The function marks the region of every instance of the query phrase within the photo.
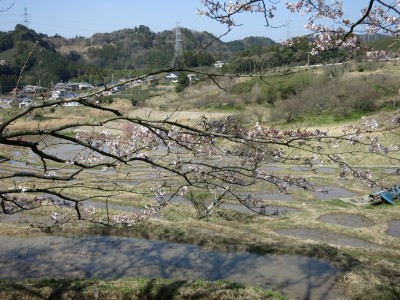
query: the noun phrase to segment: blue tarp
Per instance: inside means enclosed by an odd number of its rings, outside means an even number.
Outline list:
[[[397,185],[393,187],[392,188],[385,191],[380,191],[369,196],[373,198],[379,197],[383,200],[387,202],[392,205],[394,205],[394,204],[393,200],[400,197],[400,186],[397,186]]]

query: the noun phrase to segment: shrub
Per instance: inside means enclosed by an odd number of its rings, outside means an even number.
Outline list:
[[[272,104],[276,103],[275,102],[279,97],[279,93],[278,89],[274,86],[267,86],[264,93],[264,97],[267,103],[272,105]]]
[[[185,88],[189,86],[190,82],[188,78],[186,73],[182,72],[183,73],[179,73],[178,78],[178,83],[175,89],[176,91],[176,93],[178,93],[182,92]]]
[[[134,97],[131,97],[130,101],[131,101],[132,106],[134,106],[134,107],[138,105],[139,101]]]
[[[328,110],[332,107],[332,104],[337,95],[340,91],[340,86],[338,80],[332,79],[322,78],[314,81],[312,85],[305,90],[301,92],[300,96],[302,100],[305,112],[315,114],[319,114]]]
[[[163,111],[167,110],[168,106],[166,103],[161,103],[159,104],[159,108],[162,112]]]
[[[233,94],[237,94],[250,93],[253,88],[254,85],[258,83],[257,82],[256,80],[250,80],[238,83],[237,83],[233,85],[230,91]]]
[[[251,99],[250,98],[246,98],[245,101],[246,104],[249,104],[251,101],[248,100],[254,100],[256,103],[260,104],[264,102],[264,99],[262,91],[260,84],[256,83],[253,87],[251,91]]]
[[[211,106],[214,100],[212,97],[203,96],[198,98],[197,98],[194,103],[195,108],[205,108]]]
[[[360,111],[365,112],[372,112],[376,107],[376,102],[380,97],[379,92],[371,86],[368,82],[358,81],[351,81],[346,83],[345,87],[346,95],[348,95],[348,103],[351,109]]]
[[[304,113],[304,108],[301,97],[296,96],[292,96],[291,98],[278,101],[275,106],[275,107],[271,116],[271,120],[274,121],[279,121],[283,120],[288,123],[292,123]]]
[[[35,111],[35,112],[31,118],[31,119],[36,120],[42,120],[44,119],[44,115],[40,112],[39,111]]]
[[[292,95],[296,95],[298,94],[312,83],[312,78],[310,74],[304,73],[295,73],[297,74],[287,75],[284,80],[279,81],[275,84],[280,94],[280,98],[282,99],[286,99],[292,96]]]
[[[113,102],[113,96],[107,96],[101,95],[101,96],[97,98],[97,101],[102,104],[112,104]]]

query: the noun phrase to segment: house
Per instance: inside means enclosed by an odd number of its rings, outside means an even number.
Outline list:
[[[111,90],[111,92],[112,94],[122,90],[125,88],[125,85],[121,85],[115,86],[116,85],[122,83],[120,82],[113,81],[106,84],[107,87],[114,86]]]
[[[64,100],[67,100],[79,97],[79,95],[74,93],[69,93],[64,96]],[[79,106],[80,104],[81,103],[74,101],[70,101],[72,102],[66,102],[61,105],[65,106]]]
[[[226,63],[227,62],[221,61],[217,61],[214,63],[214,67],[217,68],[222,68]]]
[[[91,84],[87,83],[79,83],[78,86],[79,90],[93,89],[94,88]]]
[[[63,103],[63,106],[69,107],[74,106],[78,106],[82,105],[78,102],[74,101],[73,102],[69,102]]]
[[[17,95],[20,91],[20,89],[18,88],[13,88],[9,94],[12,95]]]
[[[165,78],[170,81],[173,82],[178,82],[178,75],[174,73],[169,73],[171,74],[168,74]]]
[[[71,91],[75,91],[79,90],[80,83],[70,82],[69,82],[65,84],[66,88],[67,89]]]
[[[199,79],[197,75],[198,74],[188,74],[187,76],[190,82],[198,81]]]
[[[144,83],[147,84],[151,84],[156,83],[157,79],[156,76],[152,75],[148,76],[144,78]]]
[[[33,104],[33,100],[27,97],[23,97],[25,98],[20,99],[18,105],[19,108],[28,107],[32,105]]]
[[[109,90],[105,90],[104,92],[103,90],[101,94],[105,96],[111,96],[113,93],[113,91]]]
[[[37,92],[45,90],[43,87],[34,85],[26,85],[24,88],[24,92],[29,94],[33,94]]]
[[[61,89],[53,91],[51,97],[55,99],[59,99],[60,97],[64,97],[68,92],[68,91],[64,89]]]
[[[387,53],[383,50],[379,50],[375,51],[368,51],[367,54],[367,60],[371,61],[374,60],[381,60],[388,59],[390,58],[388,53]]]

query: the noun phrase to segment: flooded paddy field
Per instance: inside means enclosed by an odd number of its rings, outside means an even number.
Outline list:
[[[311,240],[338,246],[362,247],[365,248],[378,248],[378,245],[356,238],[343,234],[335,232],[331,232],[326,230],[313,229],[307,228],[298,228],[294,229],[281,229],[274,231],[279,234],[292,237],[299,238],[305,240]]]
[[[58,278],[70,277],[104,278],[142,276],[151,278],[162,277],[181,279],[222,279],[255,284],[261,287],[279,290],[295,299],[336,299],[346,298],[350,283],[345,283],[342,279],[347,273],[330,261],[328,254],[321,259],[316,256],[277,254],[257,255],[249,252],[229,251],[225,252],[206,250],[193,243],[175,243],[166,241],[104,235],[65,236],[50,235],[29,237],[0,236],[0,277],[4,279],[32,278],[50,276]],[[211,240],[215,236],[252,242],[268,241],[277,245],[292,245],[300,249],[312,246],[331,249],[360,257],[366,252],[374,254],[362,260],[369,261],[389,254],[391,263],[400,257],[400,214],[399,205],[392,206],[384,205],[374,207],[363,201],[351,203],[350,199],[362,198],[368,189],[360,185],[350,184],[338,178],[336,168],[320,167],[317,172],[302,168],[285,168],[272,165],[264,170],[278,174],[290,171],[292,176],[308,174],[319,181],[320,189],[316,193],[290,188],[288,195],[274,189],[261,187],[256,190],[240,190],[240,196],[250,195],[260,200],[265,207],[266,216],[258,216],[259,208],[251,210],[234,201],[224,202],[220,208],[226,214],[214,215],[205,220],[198,220],[192,205],[185,197],[175,196],[165,208],[165,214],[150,221],[164,223],[171,228],[195,228]],[[138,163],[125,179],[124,186],[131,189],[148,188],[153,184],[163,182],[147,165]],[[125,198],[115,202],[109,202],[107,207],[113,212],[136,213],[143,211],[145,200],[152,201],[152,195],[144,194],[139,201]],[[0,216],[0,223],[7,226],[47,221],[46,215],[32,214]],[[81,176],[89,176],[97,183],[105,186],[116,182],[117,170],[90,169],[84,172]],[[24,170],[35,170],[20,152],[15,159],[2,163],[2,174]],[[57,148],[48,148],[60,155],[73,158],[81,150],[68,146],[61,154]],[[104,211],[106,207],[104,201],[90,199],[83,202],[84,207],[93,207]],[[391,175],[395,174],[382,169],[382,174]],[[19,183],[26,183],[28,179],[21,177]],[[246,215],[236,217],[231,211]],[[71,171],[67,168],[61,171],[67,174]]]
[[[374,225],[373,221],[363,216],[353,214],[341,213],[330,213],[332,214],[327,214],[320,217],[319,220],[323,222],[334,224],[338,224],[344,226],[355,228],[362,227],[369,227]]]
[[[299,256],[283,255],[257,255],[244,252],[240,253],[222,253],[211,251],[206,251],[196,246],[166,242],[130,238],[106,236],[87,236],[79,238],[73,238],[58,236],[48,236],[32,238],[0,238],[0,250],[2,254],[0,261],[0,278],[5,279],[37,278],[47,276],[58,278],[82,277],[86,278],[145,277],[157,277],[183,279],[205,279],[210,280],[225,279],[242,283],[250,283],[265,288],[279,289],[298,299],[334,299],[344,295],[343,290],[337,283],[335,279],[340,272],[327,261]]]
[[[390,221],[388,225],[388,229],[385,233],[396,238],[399,238],[400,240],[400,220],[392,220],[394,221]]]
[[[107,235],[62,236],[58,235],[21,237],[0,236],[0,279],[22,279],[49,276],[56,278],[119,278],[140,276],[151,278],[159,277],[190,280],[201,279],[211,280],[224,279],[242,283],[249,283],[262,287],[281,291],[292,299],[339,299],[346,298],[346,289],[342,279],[348,271],[344,271],[330,262],[329,258],[321,259],[299,255],[264,254],[258,255],[244,251],[232,251],[224,252],[207,250],[193,244],[176,243],[166,241]],[[363,239],[331,229],[315,229],[304,227],[289,229],[284,228],[268,230],[269,225],[274,228],[287,223],[295,223],[308,215],[308,221],[338,225],[343,227],[368,229],[378,226],[388,225],[387,236],[396,235],[400,221],[379,222],[379,218],[358,218],[352,207],[353,214],[335,212],[322,214],[316,210],[308,210],[307,206],[297,205],[294,200],[293,206],[271,206],[271,209],[287,209],[289,213],[263,217],[248,213],[256,218],[248,223],[240,225],[240,231],[250,238],[258,236],[262,239],[262,232],[266,232],[265,237],[279,236],[276,240],[280,242],[293,239],[298,246],[311,240],[315,243],[328,244],[332,247],[349,247],[355,251],[383,251],[400,252],[400,243],[394,244],[390,239],[385,243],[377,244],[373,240]],[[205,227],[199,227],[198,231],[204,236],[219,236],[222,240],[232,235],[230,225],[215,219]],[[139,211],[130,205],[110,204],[110,209],[124,212]],[[245,208],[238,205],[226,204],[223,209],[245,212]],[[190,210],[190,205],[181,199],[180,206],[173,205],[167,209],[181,209]],[[2,217],[0,221],[4,223],[19,223],[16,215],[7,219]],[[169,222],[171,226],[186,226],[185,221],[176,223],[164,218],[162,222]],[[85,205],[101,207],[101,201],[89,201]],[[190,221],[190,226],[195,228],[204,224],[197,221]],[[386,214],[388,207],[384,207],[378,214]],[[27,217],[23,221],[33,221]],[[231,225],[238,224],[230,220]],[[350,221],[352,216],[356,221]],[[261,228],[256,229],[255,224]]]

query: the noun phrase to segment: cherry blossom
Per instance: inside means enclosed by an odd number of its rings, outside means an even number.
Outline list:
[[[260,123],[232,125],[229,117],[218,120],[212,120],[204,116],[195,123],[190,125],[175,121],[169,116],[162,119],[133,117],[115,109],[85,100],[101,91],[71,99],[92,110],[108,116],[101,120],[66,124],[42,128],[39,122],[37,128],[18,129],[12,125],[37,110],[53,107],[63,101],[42,101],[0,122],[0,145],[10,150],[8,156],[27,167],[21,171],[10,168],[0,174],[0,213],[9,214],[49,206],[55,210],[49,217],[48,226],[66,226],[77,221],[85,221],[112,226],[129,226],[162,214],[162,210],[178,195],[188,198],[193,190],[207,191],[210,195],[209,203],[196,206],[200,216],[205,217],[215,213],[226,199],[234,200],[256,211],[263,210],[262,201],[251,195],[248,188],[270,186],[283,193],[295,188],[318,193],[322,190],[306,176],[273,173],[267,169],[272,164],[292,164],[311,168],[325,164],[337,166],[342,178],[351,177],[371,185],[384,187],[384,182],[377,181],[370,170],[357,169],[347,161],[353,151],[385,158],[393,164],[399,164],[398,154],[399,147],[394,138],[391,144],[386,145],[381,138],[384,133],[397,137],[400,124],[399,112],[395,112],[392,117],[379,122],[370,118],[364,118],[357,124],[349,124],[336,134],[320,129],[288,128],[282,129]],[[375,0],[367,1],[357,20],[346,19],[342,1],[310,0],[306,1],[280,2],[253,0],[228,2],[202,0],[203,9],[198,11],[199,15],[205,16],[227,25],[229,31],[238,25],[235,20],[236,15],[243,13],[260,13],[264,15],[266,25],[272,27],[270,22],[281,9],[309,16],[306,27],[311,33],[314,43],[313,54],[334,47],[356,47],[358,42],[355,32],[385,32],[396,36],[399,31],[399,1],[389,2]],[[145,196],[139,212],[115,211],[110,205],[114,200],[139,201]],[[66,146],[73,150],[59,153],[50,149]],[[18,159],[15,151],[21,151],[29,160]],[[86,205],[90,200],[103,206]],[[8,159],[2,159],[0,163],[6,163]]]
[[[359,41],[356,34],[368,34],[383,33],[398,36],[400,32],[400,16],[399,1],[393,1],[371,0],[360,1],[360,13],[358,18],[354,19],[350,19],[346,16],[343,5],[343,1],[310,0],[292,1],[268,1],[262,0],[213,1],[204,0],[200,3],[205,7],[196,11],[199,15],[208,17],[228,26],[228,30],[231,31],[233,27],[238,26],[235,19],[236,15],[243,13],[261,13],[264,15],[266,26],[273,28],[272,24],[274,16],[280,13],[284,9],[288,9],[291,13],[309,17],[304,27],[310,34],[314,42],[314,46],[312,54],[317,54],[321,51],[337,47],[358,47]],[[280,26],[285,24],[279,24],[274,26]]]

